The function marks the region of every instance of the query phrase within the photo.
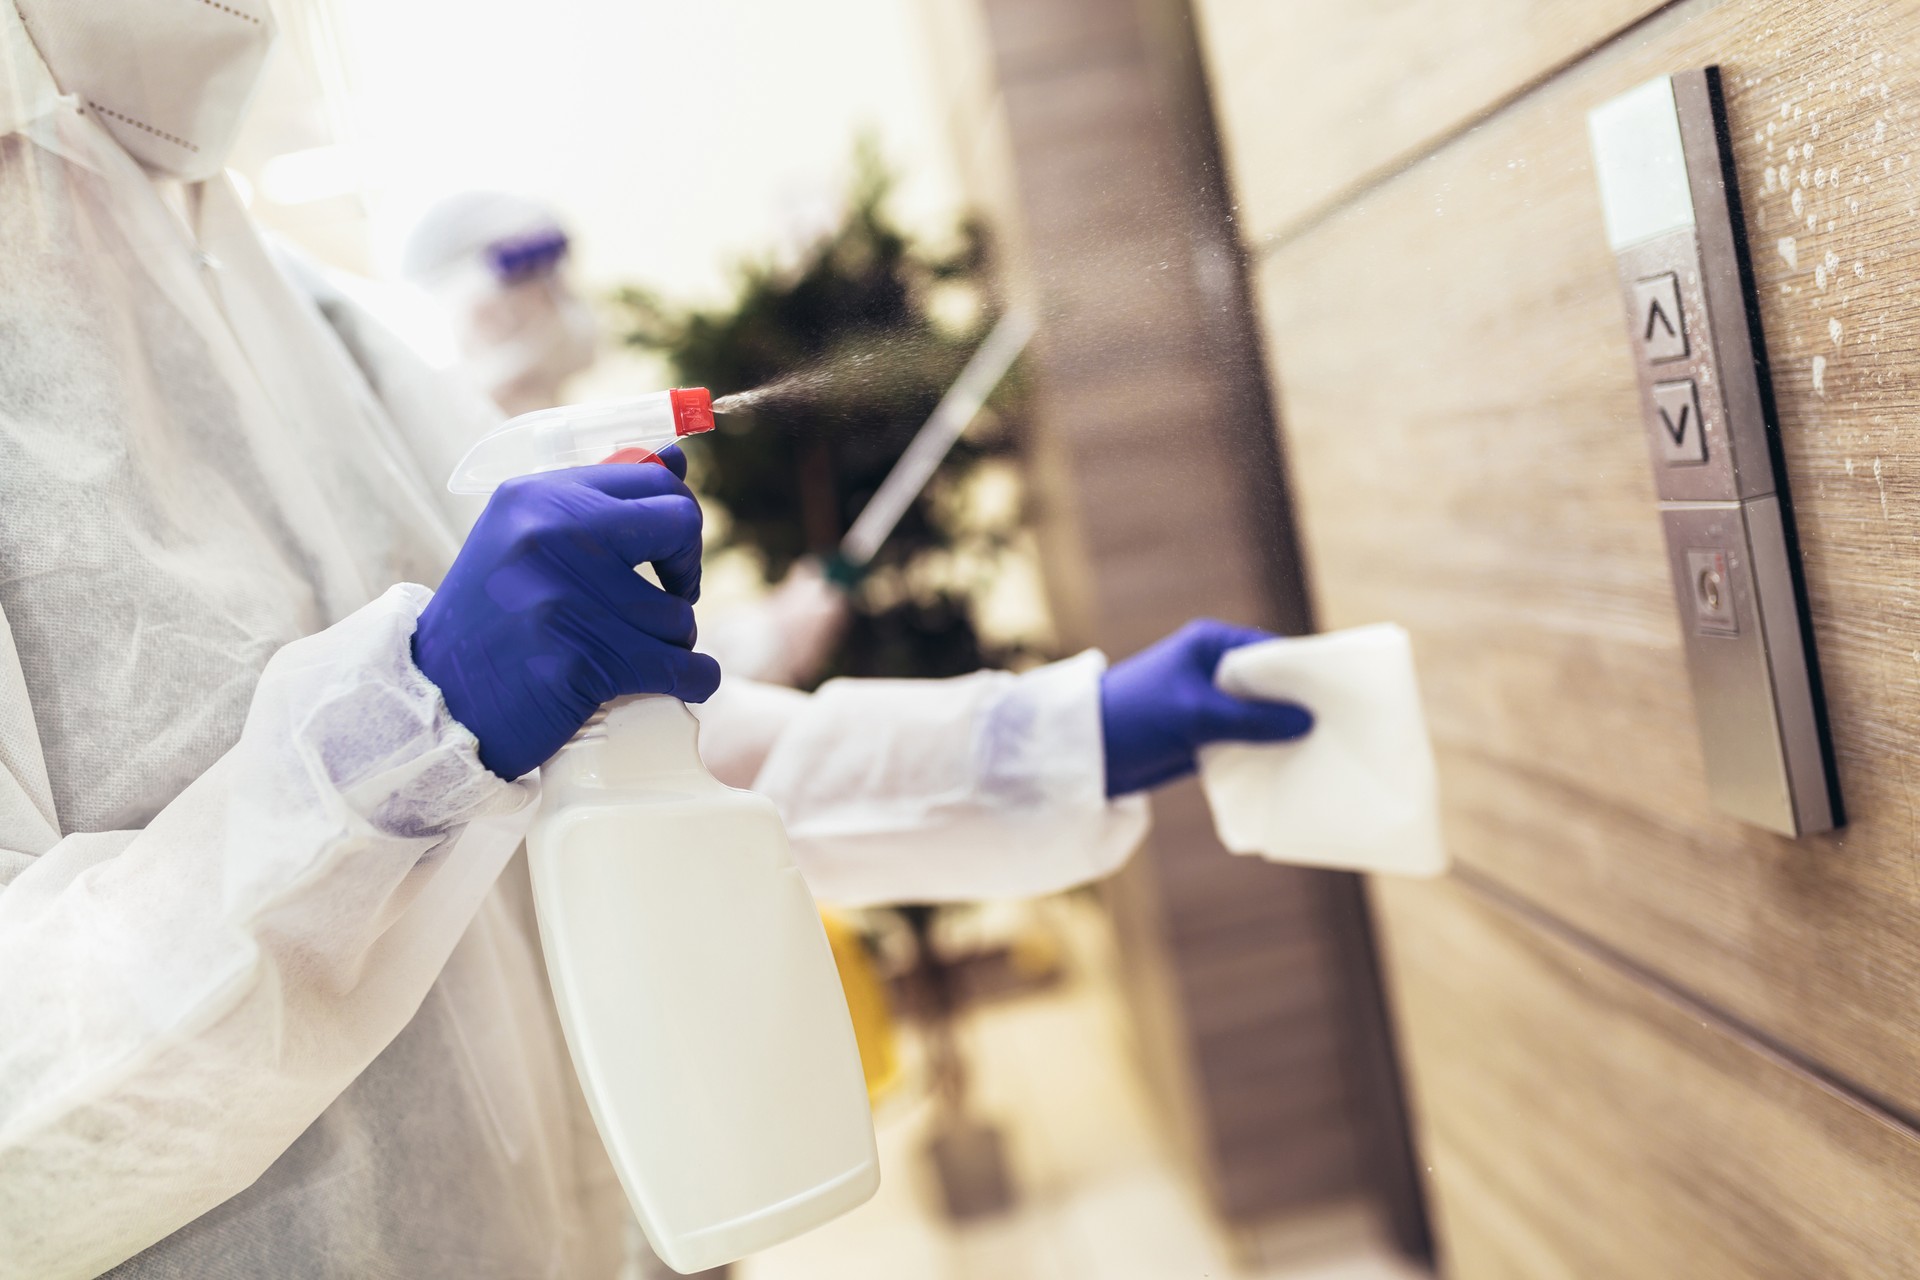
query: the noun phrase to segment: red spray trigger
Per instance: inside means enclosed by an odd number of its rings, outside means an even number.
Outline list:
[[[654,463],[664,466],[667,465],[657,454],[643,447],[635,446],[627,446],[619,449],[602,460],[603,463]]]

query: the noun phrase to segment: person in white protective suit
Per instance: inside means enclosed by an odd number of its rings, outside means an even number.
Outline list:
[[[566,275],[572,238],[555,212],[540,202],[505,192],[477,190],[453,194],[433,204],[409,233],[400,258],[403,274],[438,303],[458,351],[458,372],[479,386],[509,416],[563,403],[567,382],[593,366],[600,341],[595,316]],[[712,615],[701,612],[700,649],[714,656],[728,674],[793,688],[816,680],[850,619],[845,593],[828,581],[817,560],[798,560],[782,581],[761,599]]]
[[[568,1067],[535,944],[520,844],[537,781],[504,779],[413,656],[415,626],[456,556],[468,519],[438,484],[473,431],[458,401],[349,304],[263,244],[219,168],[274,29],[264,0],[20,0],[0,6],[0,1277],[606,1277],[620,1267],[625,1207]],[[1091,653],[1034,672],[937,682],[837,682],[814,696],[743,686],[704,725],[726,774],[779,804],[808,882],[821,897],[847,902],[1041,893],[1106,873],[1134,848],[1146,818],[1138,800],[1113,802],[1103,659]]]
[[[433,296],[445,314],[463,371],[509,416],[560,404],[565,382],[593,366],[599,344],[598,324],[592,310],[571,286],[565,270],[571,240],[555,214],[539,202],[502,192],[474,191],[447,197],[428,209],[409,235],[402,251],[401,270],[407,279]]]

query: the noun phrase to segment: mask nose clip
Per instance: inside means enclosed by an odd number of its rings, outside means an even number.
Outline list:
[[[58,90],[71,97],[127,152],[148,169],[192,182],[219,175],[241,127],[279,30],[267,0],[199,0],[161,4],[143,0],[13,0],[11,7]]]

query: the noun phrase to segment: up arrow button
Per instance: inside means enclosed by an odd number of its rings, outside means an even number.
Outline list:
[[[1684,358],[1688,353],[1688,342],[1676,275],[1670,272],[1637,281],[1634,286],[1635,312],[1635,333],[1644,356],[1650,363]]]

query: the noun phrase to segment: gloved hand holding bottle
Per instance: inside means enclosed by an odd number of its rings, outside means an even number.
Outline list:
[[[1239,699],[1218,689],[1213,681],[1220,657],[1231,649],[1275,638],[1266,631],[1204,619],[1192,622],[1148,648],[1110,667],[1101,678],[1100,700],[1107,794],[1111,799],[1151,789],[1194,773],[1198,748],[1218,741],[1281,742],[1304,736],[1314,724],[1310,711],[1294,703]]]
[[[718,1266],[783,1241],[851,1209],[878,1189],[879,1168],[861,1062],[831,952],[772,801],[723,786],[703,768],[687,701],[703,701],[718,687],[718,663],[693,651],[701,549],[699,509],[683,484],[685,461],[677,449],[634,437],[668,409],[677,435],[712,427],[705,390],[685,389],[612,407],[550,411],[511,422],[455,469],[458,484],[475,455],[506,458],[506,470],[556,461],[556,444],[621,463],[526,472],[503,478],[416,631],[416,663],[479,742],[480,763],[507,779],[542,765],[541,809],[526,837],[527,862],[548,976],[581,1087],[606,1150],[654,1253],[683,1273]],[[642,563],[658,571],[659,587],[634,571]]]
[[[480,759],[497,776],[514,779],[548,760],[605,701],[627,694],[669,694],[687,702],[705,701],[718,687],[720,668],[712,658],[692,651],[700,581],[701,513],[683,479],[685,458],[671,448],[660,456],[669,466],[613,464],[540,473],[509,481],[495,492],[435,595],[421,614],[412,645],[417,666],[444,694],[448,710],[478,738]],[[634,570],[652,564],[662,584],[657,587]]]

